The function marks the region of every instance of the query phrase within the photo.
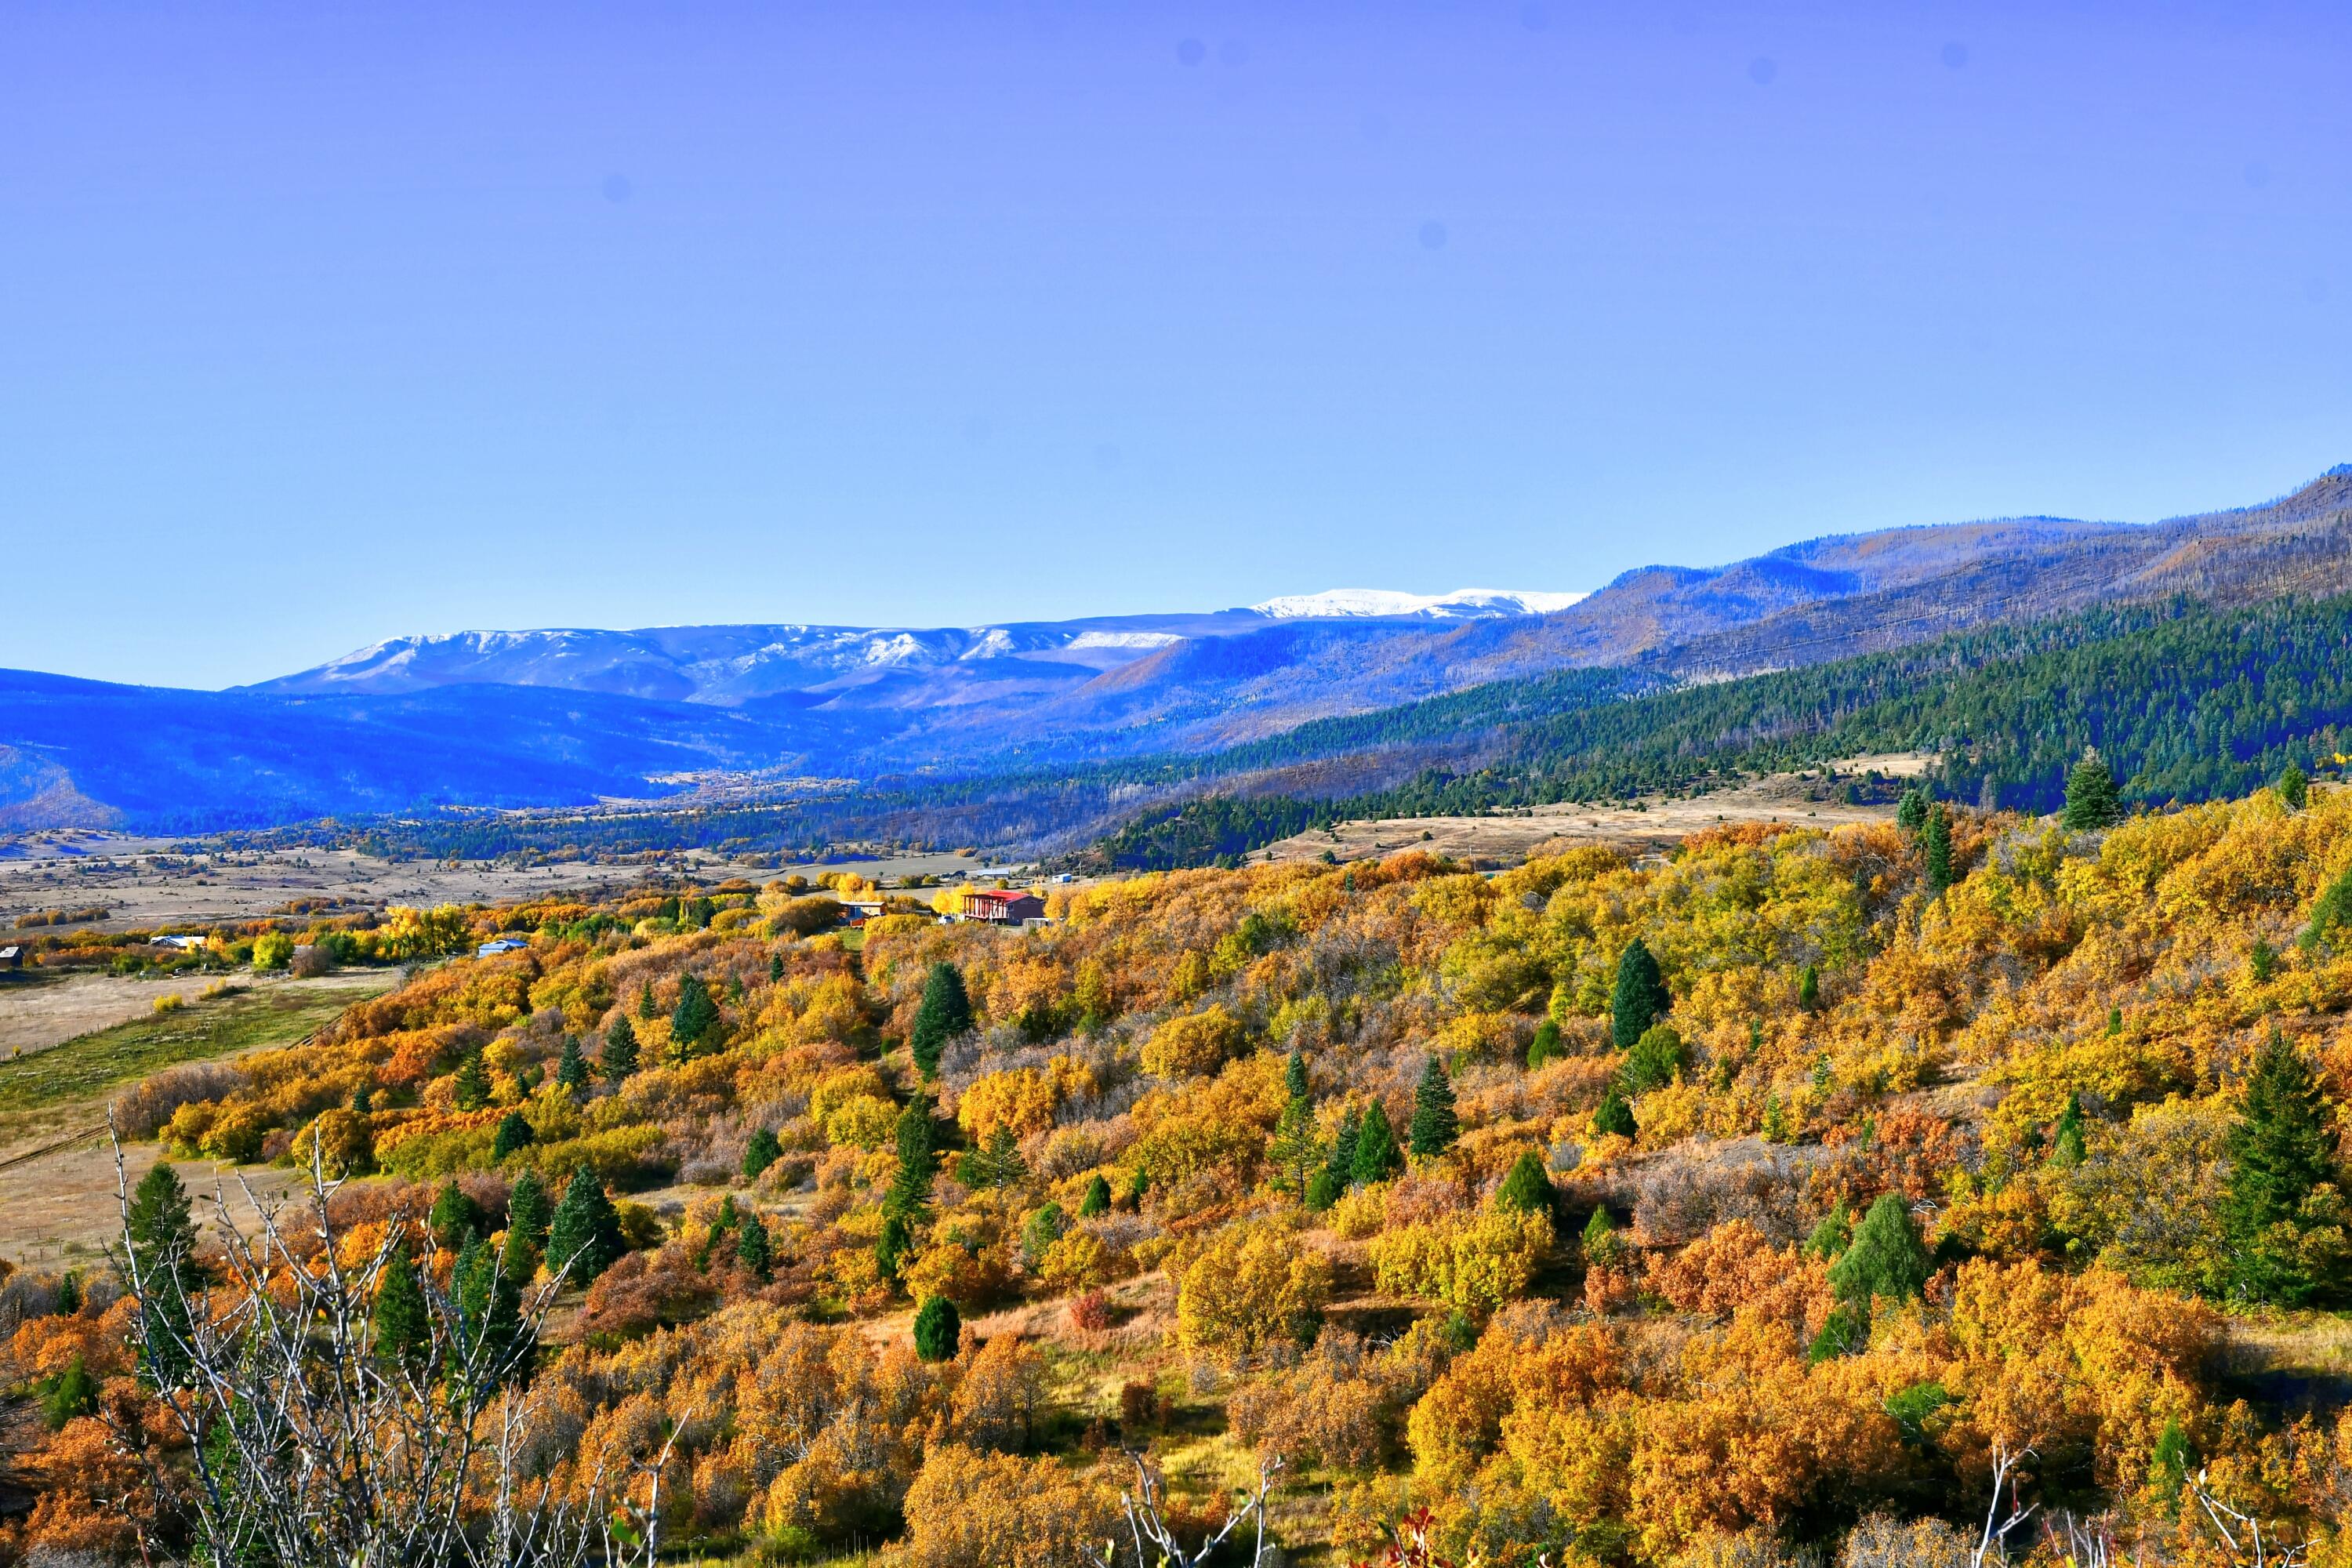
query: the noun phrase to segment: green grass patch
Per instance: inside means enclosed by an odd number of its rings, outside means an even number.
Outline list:
[[[0,1127],[6,1127],[62,1106],[95,1101],[108,1092],[175,1063],[227,1056],[253,1048],[289,1044],[326,1025],[351,1004],[385,990],[385,980],[371,979],[329,987],[266,986],[210,1001],[191,1001],[185,1007],[113,1026],[20,1058],[0,1060]]]

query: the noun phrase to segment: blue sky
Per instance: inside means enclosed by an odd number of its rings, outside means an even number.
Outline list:
[[[91,5],[29,0],[0,26],[0,665],[184,686],[256,680],[409,630],[748,620],[937,624],[1223,605],[1333,585],[1591,587],[1639,563],[1722,561],[1821,532],[2032,510],[2142,520],[2275,495],[2352,453],[2352,6],[2279,4],[1259,4]]]

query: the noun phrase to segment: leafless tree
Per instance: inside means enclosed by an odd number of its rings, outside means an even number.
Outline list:
[[[1256,1568],[1269,1561],[1266,1507],[1285,1464],[1280,1455],[1261,1459],[1256,1486],[1242,1507],[1196,1549],[1187,1552],[1167,1521],[1161,1479],[1142,1453],[1129,1448],[1126,1454],[1135,1471],[1136,1487],[1121,1494],[1121,1507],[1138,1568],[1201,1568],[1244,1522],[1255,1521],[1255,1542],[1249,1564]],[[1087,1556],[1096,1568],[1118,1568],[1116,1542],[1107,1542],[1101,1550],[1088,1548]]]
[[[521,1458],[541,1403],[528,1378],[529,1360],[562,1277],[560,1272],[517,1303],[508,1331],[488,1333],[420,1268],[425,1336],[412,1354],[384,1354],[377,1341],[379,1290],[404,1245],[397,1224],[362,1260],[347,1263],[328,1211],[335,1188],[315,1153],[306,1186],[282,1204],[236,1184],[252,1215],[243,1228],[218,1183],[210,1204],[219,1257],[209,1279],[133,1237],[131,1187],[118,1141],[116,1157],[124,1232],[119,1263],[137,1303],[136,1349],[168,1430],[185,1443],[185,1467],[163,1452],[132,1410],[110,1415],[118,1440],[145,1463],[158,1497],[178,1499],[203,1556],[218,1564],[259,1560],[296,1568],[538,1568],[541,1564],[653,1564],[657,1545],[661,1477],[670,1448],[631,1458],[625,1475],[530,1474]]]
[[[2208,1488],[2207,1472],[2200,1470],[2192,1481],[2191,1491],[2234,1559],[2253,1568],[2302,1568],[2310,1550],[2308,1541],[2289,1547],[2278,1540],[2274,1529],[2267,1539],[2261,1520],[2221,1502]]]
[[[2012,1451],[2004,1444],[1996,1443],[1992,1448],[1993,1476],[1990,1499],[1980,1539],[1971,1556],[1972,1568],[1985,1568],[1990,1560],[2005,1558],[2005,1544],[2008,1535],[2030,1518],[2039,1506],[2022,1504],[2016,1474],[2025,1460],[2035,1456],[2031,1447]],[[2005,1488],[2009,1493],[2008,1514],[2002,1514],[2002,1494]]]

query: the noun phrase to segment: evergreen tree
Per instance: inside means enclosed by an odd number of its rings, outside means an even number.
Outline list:
[[[2280,773],[2273,787],[2281,801],[2291,811],[2302,811],[2307,803],[2309,780],[2299,766],[2290,762]]]
[[[504,1263],[509,1274],[519,1280],[527,1280],[534,1273],[546,1249],[553,1209],[541,1180],[535,1171],[526,1169],[517,1179],[509,1195]]]
[[[616,1210],[593,1173],[583,1167],[574,1173],[551,1220],[547,1253],[550,1270],[563,1275],[568,1284],[584,1287],[595,1281],[626,1249]]]
[[[1622,1237],[1618,1235],[1612,1219],[1606,1206],[1596,1206],[1581,1233],[1580,1245],[1588,1266],[1605,1268],[1613,1267],[1623,1260],[1627,1248]]]
[[[1929,813],[1929,798],[1924,791],[1915,787],[1905,792],[1898,802],[1897,819],[1899,826],[1906,832],[1916,833],[1925,827]]]
[[[912,1226],[906,1215],[887,1210],[875,1244],[875,1258],[882,1278],[887,1280],[895,1280],[914,1245]]]
[[[436,1244],[446,1250],[459,1247],[468,1234],[486,1232],[489,1227],[488,1217],[479,1204],[462,1189],[454,1177],[445,1180],[428,1214],[427,1227]]]
[[[1841,1300],[1866,1315],[1873,1300],[1906,1300],[1919,1296],[1929,1275],[1931,1263],[1905,1203],[1892,1193],[1875,1201],[1853,1233],[1852,1243],[1830,1269],[1830,1279]]]
[[[1809,1236],[1801,1250],[1807,1255],[1832,1263],[1848,1249],[1853,1240],[1853,1223],[1850,1210],[1842,1198],[1817,1224]]]
[[[205,1277],[194,1258],[195,1234],[189,1200],[172,1166],[159,1161],[136,1186],[126,1219],[126,1243],[140,1285],[142,1333],[140,1352],[142,1379],[152,1388],[177,1386],[190,1368],[183,1347],[194,1332],[194,1302],[204,1289]]]
[[[953,1302],[944,1296],[934,1295],[925,1299],[917,1311],[914,1326],[914,1338],[919,1359],[933,1363],[950,1360],[958,1352],[961,1329],[960,1315]]]
[[[1017,1137],[1008,1126],[1000,1125],[992,1129],[983,1147],[961,1155],[956,1166],[957,1179],[969,1188],[979,1189],[1013,1186],[1026,1176],[1025,1164],[1019,1152]]]
[[[1612,998],[1612,1029],[1614,1047],[1621,1051],[1630,1049],[1648,1028],[1665,1016],[1673,1002],[1656,961],[1645,943],[1637,937],[1629,943],[1621,956]]]
[[[1127,1196],[1127,1205],[1131,1211],[1139,1213],[1150,1187],[1150,1174],[1148,1169],[1139,1166],[1134,1172]]]
[[[740,1218],[736,1253],[738,1263],[764,1282],[772,1277],[772,1262],[770,1234],[762,1220],[755,1214],[743,1214]]]
[[[373,1305],[372,1350],[380,1362],[405,1366],[412,1373],[421,1372],[431,1349],[431,1320],[410,1246],[404,1236],[395,1246],[381,1275]]]
[[[1687,1051],[1679,1033],[1669,1026],[1660,1023],[1644,1031],[1625,1057],[1619,1074],[1628,1095],[1641,1095],[1670,1085],[1686,1064]]]
[[[1048,1251],[1068,1230],[1068,1219],[1058,1204],[1049,1201],[1030,1214],[1024,1224],[1020,1243],[1023,1263],[1030,1268],[1036,1268]]]
[[[2148,1481],[2169,1508],[2178,1506],[2193,1462],[2192,1449],[2179,1418],[2176,1415],[2169,1418],[2160,1432],[2151,1456]]]
[[[487,1386],[502,1381],[514,1372],[523,1345],[519,1291],[480,1236],[467,1237],[453,1273],[459,1323],[459,1359],[469,1363],[477,1378]]]
[[[1111,1195],[1108,1182],[1102,1173],[1097,1173],[1090,1180],[1084,1192],[1079,1207],[1080,1217],[1097,1217],[1108,1214],[1110,1208]]]
[[[1809,963],[1801,968],[1799,979],[1798,1003],[1801,1009],[1809,1013],[1817,1012],[1821,1006],[1819,969],[1816,964]],[[1757,1026],[1757,1032],[1760,1034],[1760,1019]],[[1761,1045],[1759,1040],[1752,1043]]]
[[[557,1082],[576,1099],[584,1096],[590,1086],[589,1066],[575,1037],[566,1034],[557,1070]]]
[[[629,1019],[625,1016],[617,1019],[607,1031],[600,1062],[603,1075],[608,1083],[617,1084],[633,1075],[640,1066],[640,1050],[635,1029]]]
[[[479,1052],[469,1052],[460,1064],[455,1076],[455,1097],[457,1109],[463,1111],[472,1111],[483,1109],[489,1103],[490,1089],[486,1068]]]
[[[2095,756],[2086,754],[2067,775],[2062,822],[2070,830],[2095,830],[2110,826],[2123,818],[2123,808],[2116,782],[2105,764]]]
[[[1416,1088],[1408,1133],[1410,1150],[1416,1158],[1430,1159],[1442,1155],[1455,1143],[1459,1134],[1456,1098],[1441,1060],[1433,1054],[1426,1059],[1424,1070]]]
[[[366,1116],[373,1113],[373,1088],[363,1082],[353,1093],[350,1108],[356,1115]]]
[[[1931,895],[1941,895],[1953,882],[1953,864],[1949,816],[1939,805],[1930,814],[1923,835],[1928,889]]]
[[[530,1143],[535,1136],[528,1119],[518,1110],[508,1111],[499,1121],[495,1130],[492,1147],[493,1163],[501,1163]]]
[[[755,1180],[782,1157],[781,1142],[772,1130],[763,1126],[755,1130],[747,1142],[741,1163],[742,1173],[747,1180]]]
[[[76,1354],[63,1370],[42,1384],[41,1405],[43,1422],[51,1432],[61,1431],[71,1420],[96,1415],[99,1407],[100,1384],[87,1370],[83,1359]]]
[[[1279,1117],[1268,1152],[1270,1160],[1295,1194],[1304,1197],[1307,1184],[1324,1155],[1316,1134],[1312,1101],[1304,1095],[1295,1095],[1288,1100]]]
[[[2231,1166],[2221,1215],[2232,1245],[2235,1289],[2251,1299],[2297,1306],[2308,1301],[2322,1285],[2302,1256],[2305,1203],[2316,1188],[2333,1176],[2327,1112],[2319,1085],[2298,1051],[2273,1027],[2246,1080],[2241,1116],[2227,1138]]]
[[[671,1014],[671,1050],[682,1061],[717,1028],[720,1019],[719,1010],[703,980],[689,973],[680,977],[678,1000]]]
[[[1351,1107],[1345,1114],[1335,1137],[1328,1165],[1339,1186],[1343,1189],[1352,1183],[1355,1156],[1361,1126],[1361,1111]]]
[[[784,963],[781,953],[772,954],[769,968],[769,978],[771,984],[781,984],[784,976]]]
[[[2054,1130],[2051,1163],[2062,1167],[2078,1166],[2086,1158],[2085,1123],[2078,1094],[2070,1093]]]
[[[1530,1150],[1522,1153],[1510,1168],[1496,1193],[1496,1202],[1501,1206],[1532,1213],[1551,1214],[1556,1195],[1540,1155]]]
[[[659,1016],[658,1009],[652,984],[649,981],[642,984],[636,1010],[637,1019],[649,1022]]]
[[[58,1284],[53,1315],[63,1317],[77,1316],[80,1311],[86,1300],[79,1271],[68,1270],[61,1278]]]
[[[1286,1094],[1293,1100],[1309,1099],[1310,1088],[1307,1066],[1301,1054],[1294,1049],[1286,1059],[1285,1078]]]
[[[1369,1185],[1390,1179],[1400,1173],[1403,1162],[1382,1103],[1375,1099],[1366,1107],[1355,1143],[1350,1176],[1357,1185]]]
[[[1316,1170],[1308,1179],[1304,1197],[1304,1205],[1310,1212],[1319,1213],[1328,1209],[1336,1201],[1342,1189],[1340,1182],[1328,1167]]]
[[[1554,1021],[1547,1017],[1538,1027],[1528,1049],[1526,1062],[1529,1069],[1536,1069],[1562,1055],[1560,1026]]]
[[[916,1065],[926,1078],[936,1076],[940,1053],[947,1042],[971,1028],[972,1016],[968,993],[960,970],[952,963],[941,962],[931,964],[910,1035],[910,1050]]]
[[[1617,1134],[1630,1139],[1637,1136],[1637,1125],[1632,1110],[1613,1083],[1607,1089],[1592,1118],[1592,1129],[1596,1135]]]
[[[886,1210],[912,1221],[927,1208],[938,1166],[930,1103],[927,1096],[919,1094],[900,1112],[896,1128],[896,1147],[899,1167],[885,1197]]]
[[[2338,931],[2352,926],[2352,868],[2347,868],[2315,900],[2309,919],[2297,942],[2306,952],[2316,951]]]

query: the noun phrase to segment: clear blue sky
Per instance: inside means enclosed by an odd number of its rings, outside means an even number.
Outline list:
[[[407,630],[750,620],[931,624],[1228,605],[1330,585],[1588,587],[1645,561],[1719,562],[1820,532],[2032,510],[2142,520],[2274,495],[2352,453],[2352,8],[2329,4],[1575,3],[663,5],[23,4],[0,23],[0,665],[190,686],[255,680]]]

